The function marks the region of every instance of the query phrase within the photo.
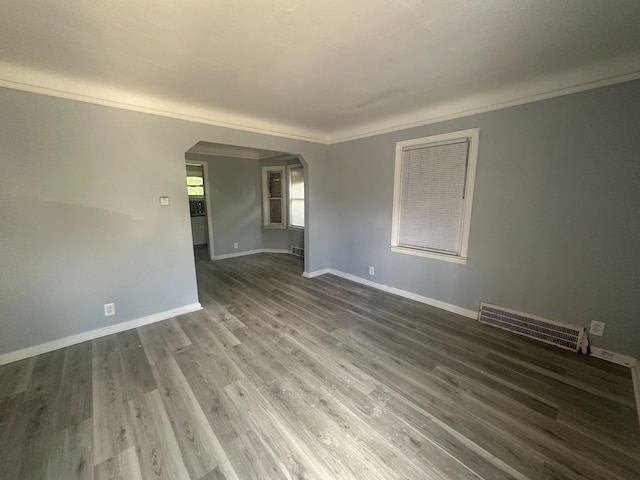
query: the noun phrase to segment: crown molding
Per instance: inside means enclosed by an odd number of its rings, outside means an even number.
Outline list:
[[[518,84],[488,91],[451,102],[447,102],[424,109],[383,119],[353,128],[340,130],[329,133],[329,145],[441,122],[553,98],[640,79],[640,53],[610,60],[606,63],[546,76],[540,77]]]
[[[243,116],[220,110],[210,109],[164,99],[153,97],[138,93],[55,74],[51,72],[43,72],[15,65],[0,62],[0,87],[23,91],[98,105],[210,125],[255,133],[326,144],[328,140],[326,136],[312,130],[303,129],[290,125],[252,117]]]
[[[640,52],[608,60],[602,63],[545,76],[533,78],[525,82],[484,92],[416,111],[388,117],[354,127],[331,132],[303,129],[289,125],[171,101],[147,96],[114,88],[4,63],[0,63],[0,87],[13,89],[111,107],[244,131],[323,144],[334,144],[412,128],[571,94],[611,85],[640,79]]]

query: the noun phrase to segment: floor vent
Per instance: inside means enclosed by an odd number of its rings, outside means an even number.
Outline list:
[[[304,257],[304,250],[303,248],[291,246],[291,252],[292,254],[297,256]]]
[[[478,321],[544,342],[577,352],[580,349],[584,354],[588,353],[588,341],[585,328],[573,325],[556,322],[533,315],[481,302],[478,317]]]

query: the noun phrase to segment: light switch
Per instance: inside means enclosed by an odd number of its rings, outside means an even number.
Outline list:
[[[169,204],[169,197],[160,197],[160,205],[163,206],[168,206]]]

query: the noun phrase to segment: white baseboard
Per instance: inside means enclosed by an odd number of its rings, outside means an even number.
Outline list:
[[[327,268],[319,270],[318,270],[311,272],[304,271],[302,275],[303,277],[308,278],[313,278],[329,273],[331,273],[331,269]]]
[[[637,364],[638,360],[633,357],[610,351],[597,347],[590,346],[590,355],[610,362],[629,367],[633,367]]]
[[[213,260],[220,260],[249,255],[252,255],[260,253],[285,253],[289,254],[290,252],[285,249],[254,249],[256,250],[251,250],[233,253],[220,255],[215,255]]]
[[[237,257],[256,254],[258,253],[262,253],[264,251],[261,249],[255,249],[257,250],[252,250],[244,251],[233,253],[220,255],[216,255],[214,256],[214,260],[220,260]]]
[[[476,319],[478,314],[477,311],[467,309],[451,304],[414,293],[394,287],[378,283],[354,275],[328,268],[312,272],[304,272],[302,275],[308,278],[313,278],[327,273],[332,274],[351,281],[365,285],[390,293],[406,298],[410,299],[473,319]]]
[[[3,365],[34,356],[94,339],[128,330],[185,314],[203,309],[200,303],[194,303],[189,305],[124,322],[70,336],[0,355],[0,365]]]
[[[329,268],[325,268],[317,271],[309,272],[305,271],[302,275],[307,278],[312,278],[326,274],[331,274],[384,291],[417,301],[426,304],[476,320],[479,312],[471,310],[424,296],[415,293],[378,283],[337,270]],[[640,375],[640,364],[636,358],[626,355],[591,346],[590,349],[590,355],[607,361],[632,368],[635,366],[636,375]],[[640,390],[640,378],[636,378],[637,383]]]

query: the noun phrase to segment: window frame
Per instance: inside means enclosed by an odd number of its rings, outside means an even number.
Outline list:
[[[267,228],[282,229],[286,229],[288,218],[286,204],[286,200],[288,196],[286,169],[284,165],[278,166],[262,166],[262,189],[263,219],[263,227]],[[270,197],[269,180],[269,173],[276,172],[281,174],[281,197]],[[275,223],[270,221],[270,200],[273,198],[280,198],[282,222]]]
[[[468,248],[472,208],[476,171],[480,128],[474,128],[396,142],[394,178],[394,188],[391,241],[390,248],[392,252],[413,255],[461,264],[466,264],[468,259]],[[461,244],[459,254],[455,255],[423,249],[412,248],[399,245],[402,187],[402,163],[404,150],[408,148],[417,148],[451,144],[468,138],[469,144],[465,188],[465,196],[463,202],[463,218],[461,224]]]
[[[304,173],[304,168],[302,164],[295,165],[287,165],[287,214],[287,227],[291,229],[296,229],[303,230],[305,227],[304,223],[302,226],[294,225],[291,222],[291,203],[293,199],[291,195],[292,188],[291,187],[291,171],[299,169],[302,173],[303,183],[303,196],[304,194],[304,186],[305,182]],[[306,205],[304,196],[301,198],[295,198],[295,200],[303,200],[303,212]],[[306,214],[303,222],[306,224]]]

